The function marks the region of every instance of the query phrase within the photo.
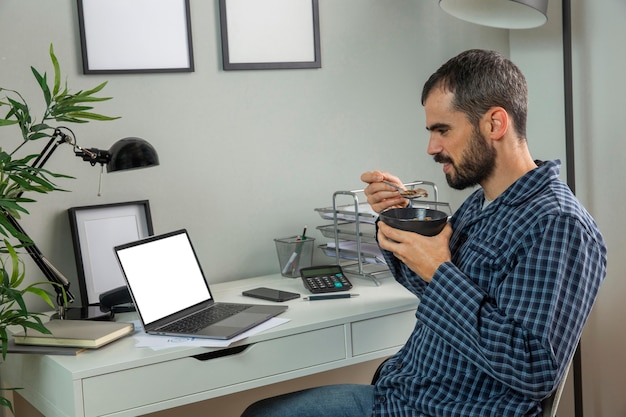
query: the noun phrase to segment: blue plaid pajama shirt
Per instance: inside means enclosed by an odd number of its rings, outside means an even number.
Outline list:
[[[373,415],[382,417],[411,416],[472,417],[537,416],[541,414],[540,401],[552,393],[565,372],[606,272],[606,245],[594,221],[558,176],[561,163],[557,160],[544,163],[518,180],[483,210],[484,194],[479,188],[463,203],[450,220],[454,230],[450,243],[452,260],[441,265],[430,283],[426,283],[388,252],[384,254],[396,280],[420,298],[415,329],[403,348],[387,363],[375,387]]]

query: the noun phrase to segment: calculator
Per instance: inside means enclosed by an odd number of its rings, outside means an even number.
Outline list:
[[[344,274],[340,265],[323,265],[321,266],[317,266],[302,268],[300,272],[305,288],[309,290],[312,293],[324,293],[350,290],[352,288],[352,284]]]

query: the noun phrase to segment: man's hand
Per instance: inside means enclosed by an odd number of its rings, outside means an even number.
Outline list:
[[[408,206],[409,201],[400,195],[398,189],[390,185],[384,183],[383,181],[388,181],[393,183],[404,189],[403,183],[395,176],[386,172],[376,171],[371,172],[366,172],[361,175],[361,180],[369,185],[363,190],[368,202],[374,211],[378,213],[390,208],[403,208]]]
[[[449,248],[449,241],[452,234],[452,227],[448,222],[442,232],[435,236],[431,237],[423,236],[413,232],[408,232],[393,228],[381,221],[378,221],[378,243],[381,248],[391,252],[402,262],[422,278],[425,282],[430,282],[434,274],[441,264],[451,260],[451,254]]]

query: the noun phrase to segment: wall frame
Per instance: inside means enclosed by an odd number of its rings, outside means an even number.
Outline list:
[[[109,290],[127,285],[126,284],[112,247],[153,235],[153,229],[149,201],[138,201],[77,207],[73,207],[68,210],[82,304],[83,307],[98,304],[100,294]]]
[[[117,73],[184,72],[193,72],[194,68],[189,0],[77,0],[79,25],[84,74]]]
[[[321,62],[318,0],[219,0],[222,47],[223,70],[284,69],[321,68]]]

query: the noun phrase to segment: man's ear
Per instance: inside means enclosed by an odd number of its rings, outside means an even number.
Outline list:
[[[493,107],[486,113],[483,119],[484,123],[483,124],[484,132],[482,133],[493,139],[498,140],[504,136],[508,129],[509,119],[508,114],[503,108],[499,107]]]

